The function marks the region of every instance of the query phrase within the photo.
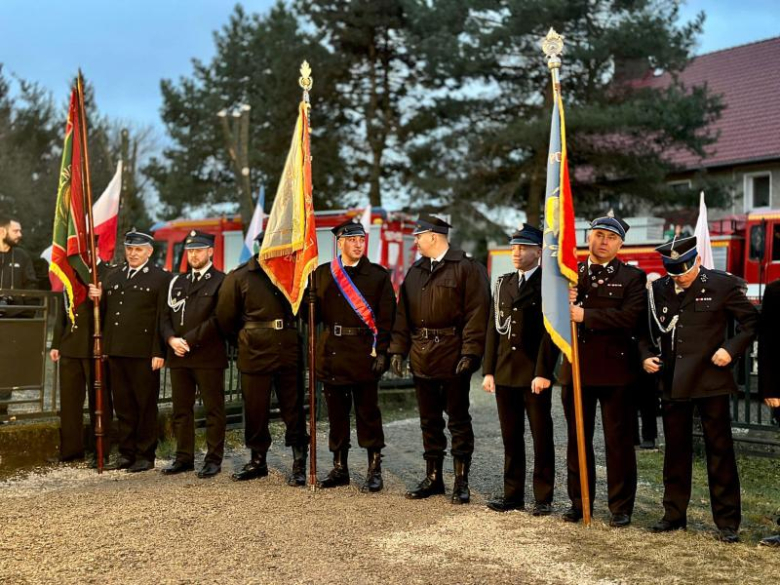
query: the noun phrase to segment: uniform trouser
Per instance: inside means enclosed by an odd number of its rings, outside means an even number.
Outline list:
[[[654,441],[658,435],[657,425],[658,407],[659,400],[657,394],[658,376],[643,373],[637,381],[636,390],[636,404],[641,424],[641,440],[646,441]],[[635,445],[640,442],[639,428],[635,430]]]
[[[94,360],[90,358],[73,358],[61,356],[59,368],[60,390],[60,455],[64,460],[83,456],[85,449],[83,423],[83,411],[85,396],[88,396],[90,423],[90,430],[86,447],[88,451],[96,452],[95,424],[96,394],[94,386]],[[113,407],[110,392],[106,391],[107,370],[104,366],[103,387],[103,414],[102,418],[104,434],[104,455],[108,452]]]
[[[300,379],[300,371],[296,368],[286,368],[268,374],[242,373],[241,379],[244,402],[245,430],[245,444],[252,452],[265,456],[272,442],[269,427],[271,388],[275,387],[282,419],[286,427],[285,446],[305,446],[308,440],[303,403],[303,386]]]
[[[539,394],[532,393],[530,387],[511,387],[497,385],[496,390],[496,398],[504,450],[504,499],[524,503],[525,490],[526,460],[524,434],[524,421],[526,412],[533,440],[534,454],[533,490],[536,503],[551,504],[553,498],[555,474],[555,454],[553,438],[553,423],[551,413],[551,387]]]
[[[177,443],[176,460],[185,463],[193,463],[194,459],[195,426],[194,409],[197,388],[200,393],[204,406],[206,421],[206,440],[207,450],[205,462],[221,464],[224,452],[225,430],[226,420],[224,394],[224,370],[219,368],[193,368],[177,367],[170,369],[173,405],[173,428]]]
[[[637,483],[637,470],[633,439],[635,424],[635,403],[629,396],[629,389],[624,386],[587,386],[582,388],[583,415],[589,490],[592,508],[595,489],[595,461],[593,443],[597,401],[601,407],[607,468],[608,503],[610,512],[632,514],[635,500]],[[573,389],[570,385],[562,388],[562,397],[568,432],[567,457],[567,480],[568,494],[573,505],[578,510],[582,511],[582,504],[574,406]]]
[[[666,519],[673,522],[684,521],[691,495],[693,450],[692,443],[693,409],[695,405],[700,416],[705,446],[711,506],[714,520],[717,527],[737,530],[741,521],[741,508],[740,485],[733,445],[728,395],[683,401],[662,401],[663,424],[666,446],[664,461],[664,493],[663,502]]]
[[[131,460],[145,460],[154,463],[158,437],[158,429],[157,422],[158,408],[157,404],[160,386],[160,370],[153,371],[151,367],[151,358],[110,357],[109,362],[110,385],[118,424],[119,454]]]
[[[380,450],[385,446],[381,414],[378,405],[378,381],[372,381],[347,385],[324,385],[324,393],[328,409],[328,415],[330,428],[329,435],[329,449],[333,452],[350,448],[350,414],[353,398],[355,403],[356,425],[359,446],[366,449]]]
[[[429,460],[443,459],[446,451],[447,441],[444,433],[445,423],[443,415],[446,411],[448,418],[447,426],[452,436],[451,454],[455,458],[470,461],[474,448],[474,436],[469,409],[469,397],[471,374],[444,379],[434,379],[414,378],[424,449],[424,459]]]

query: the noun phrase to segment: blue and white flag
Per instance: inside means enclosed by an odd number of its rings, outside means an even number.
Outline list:
[[[256,207],[246,233],[244,243],[238,263],[244,263],[257,254],[258,250],[257,244],[254,238],[263,230],[264,214],[264,204],[265,192],[264,185],[261,185]]]

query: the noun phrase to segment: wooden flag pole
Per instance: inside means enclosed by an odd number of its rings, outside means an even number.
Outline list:
[[[93,299],[93,313],[94,319],[93,342],[94,376],[95,406],[95,430],[97,458],[97,468],[99,475],[103,470],[104,442],[105,430],[103,426],[103,379],[102,356],[102,340],[100,310],[100,301]],[[84,100],[84,87],[82,74],[79,69],[77,80],[77,89],[79,105],[79,118],[82,158],[82,169],[85,192],[88,224],[88,238],[90,250],[90,264],[92,284],[98,286],[98,280],[94,231],[93,206],[89,168],[89,160],[87,146],[87,130]]]
[[[587,462],[584,426],[577,330],[577,324],[571,320],[572,370],[576,434],[583,520],[584,526],[589,526],[591,521],[588,465]],[[548,59],[548,66],[551,74],[553,90],[553,98],[562,114],[561,90],[559,76],[559,70],[561,66],[560,55],[563,49],[563,37],[559,35],[552,28],[542,44],[543,50]],[[562,135],[561,142],[566,139]],[[562,164],[568,164],[564,160]]]
[[[316,295],[314,274],[312,271],[309,275],[308,290],[308,364],[309,378],[308,382],[309,400],[309,423],[310,441],[309,476],[308,481],[310,490],[315,491],[317,484],[317,457],[316,448],[317,444],[316,431],[316,342],[315,295]],[[299,84],[303,91],[302,97],[305,107],[308,128],[310,133],[310,113],[311,109],[309,93],[313,85],[310,66],[307,61],[303,61],[300,70]],[[304,152],[304,156],[312,156],[310,152]]]

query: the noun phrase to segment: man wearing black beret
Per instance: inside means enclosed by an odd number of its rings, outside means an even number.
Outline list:
[[[194,469],[194,409],[196,390],[200,392],[205,411],[207,451],[203,467],[198,473],[198,478],[209,478],[220,472],[224,449],[225,430],[224,371],[228,364],[225,343],[217,324],[215,312],[218,292],[226,275],[214,267],[212,260],[214,249],[214,235],[194,230],[185,238],[184,249],[187,255],[189,269],[186,274],[177,275],[171,282],[168,290],[166,309],[162,315],[161,329],[168,348],[167,360],[171,378],[173,409],[173,427],[177,448],[174,463],[162,470],[163,474],[173,475]]]
[[[452,436],[451,452],[454,462],[455,482],[451,499],[452,504],[464,504],[470,501],[468,477],[474,446],[474,435],[469,412],[469,396],[471,376],[479,367],[485,346],[486,329],[490,300],[489,282],[485,268],[462,251],[451,248],[448,239],[450,224],[434,216],[421,215],[413,232],[418,250],[422,257],[414,263],[407,273],[400,292],[399,305],[390,347],[391,363],[395,373],[401,375],[403,358],[408,355],[416,389],[427,474],[416,488],[405,494],[410,499],[421,499],[445,492],[442,475],[443,461],[447,446],[443,413],[448,413],[447,425]]]

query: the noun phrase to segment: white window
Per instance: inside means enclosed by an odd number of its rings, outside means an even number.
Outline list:
[[[771,173],[764,173],[758,173],[746,174],[744,178],[745,208],[745,212],[749,212],[755,208],[771,206]]]

